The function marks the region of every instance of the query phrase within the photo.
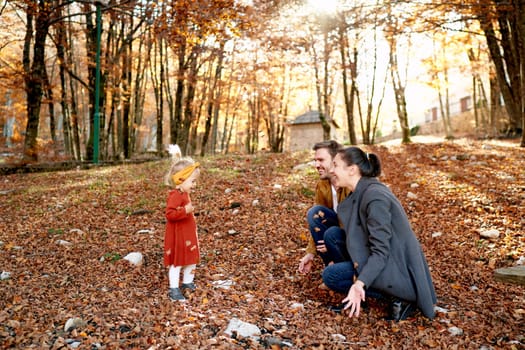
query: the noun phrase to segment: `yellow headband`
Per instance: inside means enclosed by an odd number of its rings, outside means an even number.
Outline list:
[[[193,171],[200,166],[200,162],[193,163],[195,164],[190,165],[179,171],[172,176],[172,179],[175,184],[175,185],[179,185],[189,178]]]

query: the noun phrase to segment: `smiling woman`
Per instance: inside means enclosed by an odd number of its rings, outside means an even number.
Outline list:
[[[307,0],[306,5],[313,12],[320,13],[318,12],[331,13],[335,12],[338,4],[338,0]]]

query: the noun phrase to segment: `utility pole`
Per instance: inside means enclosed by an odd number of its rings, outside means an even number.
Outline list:
[[[93,163],[98,165],[99,159],[100,125],[99,103],[100,97],[100,63],[101,41],[101,33],[102,27],[101,14],[101,10],[102,6],[107,6],[106,1],[100,0],[95,0],[96,12],[96,29],[97,33],[96,42],[96,64],[95,87],[94,121],[93,140]]]

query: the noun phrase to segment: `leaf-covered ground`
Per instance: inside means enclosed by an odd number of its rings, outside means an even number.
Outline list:
[[[439,312],[433,321],[419,315],[396,324],[383,320],[385,305],[373,301],[357,320],[327,311],[326,306],[344,298],[327,290],[321,285],[321,261],[317,258],[314,272],[305,276],[296,273],[298,262],[303,255],[308,233],[304,217],[313,200],[312,189],[318,176],[311,166],[302,166],[311,160],[312,153],[240,155],[221,156],[199,159],[205,168],[192,199],[197,209],[202,260],[196,272],[197,290],[186,303],[170,302],[167,296],[168,281],[162,262],[164,211],[167,189],[162,183],[168,161],[63,172],[8,175],[0,180],[0,270],[11,273],[10,278],[0,281],[0,347],[5,348],[156,349],[240,349],[244,348],[343,349],[363,347],[373,349],[522,349],[525,343],[525,287],[494,281],[494,268],[515,265],[525,254],[525,150],[512,143],[457,140],[449,143],[374,146],[366,149],[380,154],[384,168],[382,178],[402,201],[425,251],[437,289]],[[259,341],[231,336],[223,333],[232,317],[257,325],[264,333]],[[135,267],[121,257],[136,250],[146,257],[143,266]],[[70,332],[63,331],[66,320],[79,317],[85,323]],[[498,229],[500,237],[492,240],[480,238],[480,231]],[[234,281],[230,289],[218,288],[214,281]]]

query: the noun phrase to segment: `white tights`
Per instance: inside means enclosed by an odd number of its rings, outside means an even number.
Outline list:
[[[183,279],[182,283],[187,284],[193,282],[194,278],[194,272],[197,264],[190,264],[192,265],[180,266],[175,266],[171,265],[168,272],[169,284],[170,288],[179,288],[179,281],[181,269],[183,273]]]

